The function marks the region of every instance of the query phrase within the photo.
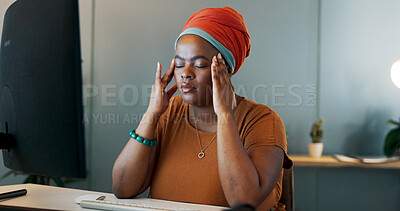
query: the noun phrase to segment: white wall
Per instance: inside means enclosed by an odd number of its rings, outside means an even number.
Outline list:
[[[400,1],[396,0],[379,1],[375,0],[354,0],[350,1],[342,0],[323,0],[321,7],[321,101],[321,116],[326,117],[326,136],[325,141],[327,153],[374,154],[382,154],[384,138],[391,126],[385,123],[391,118],[397,120],[400,116],[400,91],[391,81],[389,72],[392,63],[400,58],[400,30],[398,26]]]
[[[390,79],[389,71],[392,63],[400,58],[400,30],[397,26],[400,19],[400,0],[320,0],[320,19],[319,72],[319,98],[320,106],[318,110],[320,116],[325,118],[324,126],[325,132],[324,141],[324,153],[328,154],[339,153],[360,154],[359,155],[383,154],[383,144],[385,136],[391,127],[386,123],[389,118],[396,119],[400,117],[400,90],[396,88]],[[340,210],[398,210],[400,190],[400,171],[395,169],[337,168],[304,168],[296,167],[295,172],[295,194],[297,211]]]

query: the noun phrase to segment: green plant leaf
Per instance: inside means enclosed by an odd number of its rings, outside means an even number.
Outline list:
[[[397,122],[391,119],[389,121],[388,119],[388,124],[392,124],[397,126],[400,127],[400,122]]]
[[[394,152],[398,149],[400,148],[400,128],[395,128],[397,129],[390,130],[385,139],[384,147],[384,151],[385,155],[389,157],[394,155]]]

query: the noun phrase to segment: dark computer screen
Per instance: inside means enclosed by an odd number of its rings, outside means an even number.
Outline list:
[[[18,0],[9,7],[5,14],[1,39],[0,70],[0,128],[1,136],[0,145],[6,146],[10,142],[11,148],[2,150],[4,165],[8,168],[34,174],[53,176],[60,176],[82,178],[86,176],[84,135],[83,124],[81,60],[78,4],[78,0]]]

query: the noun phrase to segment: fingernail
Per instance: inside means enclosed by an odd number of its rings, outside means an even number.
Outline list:
[[[218,58],[221,59],[222,59],[222,57],[221,53],[218,53]]]
[[[171,60],[171,66],[174,61],[174,59]]]

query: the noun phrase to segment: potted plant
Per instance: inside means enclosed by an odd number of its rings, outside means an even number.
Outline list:
[[[312,126],[311,130],[310,135],[312,139],[312,142],[308,144],[308,151],[310,156],[316,158],[321,157],[323,150],[323,143],[321,143],[321,140],[323,137],[324,130],[321,128],[324,121],[323,117],[318,120],[316,120]]]
[[[388,123],[396,126],[394,129],[390,130],[386,136],[384,146],[384,152],[386,156],[390,157],[397,154],[398,155],[400,155],[400,121],[398,122],[391,120],[389,120]]]

